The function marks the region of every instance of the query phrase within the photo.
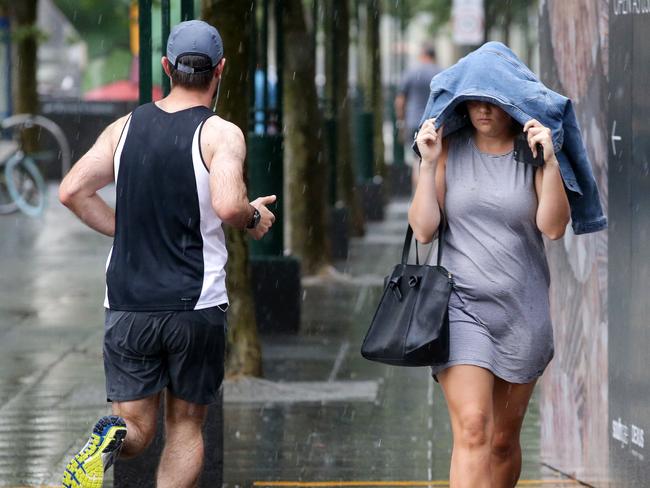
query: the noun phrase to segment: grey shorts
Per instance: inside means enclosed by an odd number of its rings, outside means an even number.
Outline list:
[[[226,306],[218,306],[206,309],[189,311],[144,312],[115,311],[107,309],[105,315],[105,330],[103,350],[107,397],[108,401],[130,401],[144,398],[155,394],[166,388],[176,397],[196,404],[209,404],[215,402],[223,379],[226,336]]]

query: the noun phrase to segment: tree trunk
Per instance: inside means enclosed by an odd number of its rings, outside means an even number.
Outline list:
[[[225,55],[227,60],[221,83],[219,103],[217,109],[219,115],[240,127],[244,133],[248,134],[249,110],[249,65],[250,35],[252,23],[251,2],[242,0],[236,2],[229,0],[202,0],[202,17],[209,23],[217,27],[223,39]],[[247,240],[244,232],[226,226],[228,255],[227,274],[227,285],[230,302],[228,342],[228,354],[226,364],[226,375],[231,376],[243,375],[250,376],[262,376],[261,352],[252,294]]]
[[[378,174],[385,178],[387,174],[384,155],[383,122],[384,107],[381,68],[381,47],[380,36],[381,4],[380,0],[369,0],[368,4],[367,23],[367,33],[366,37],[367,47],[366,51],[368,58],[369,67],[367,71],[368,76],[367,85],[370,111],[374,114],[373,140],[374,148],[374,166],[375,174]]]
[[[285,157],[287,161],[291,227],[291,246],[295,254],[301,258],[303,272],[308,275],[315,274],[330,262],[327,223],[327,189],[328,169],[325,154],[323,121],[319,110],[315,82],[315,59],[313,55],[312,37],[306,25],[302,0],[285,0],[282,27],[286,52],[284,70],[284,93]]]
[[[330,25],[326,31],[328,39],[326,43],[330,61],[333,65],[328,72],[327,82],[335,94],[335,104],[337,135],[337,194],[342,197],[350,213],[350,230],[353,236],[362,236],[364,232],[364,216],[356,185],[352,147],[351,100],[349,88],[350,17],[348,0],[333,0],[326,18]],[[331,35],[336,41],[336,52],[331,52]],[[336,76],[331,80],[332,70],[336,68]]]
[[[15,113],[38,113],[39,108],[37,88],[37,57],[39,32],[36,24],[38,0],[23,0],[9,3],[10,13],[12,20],[12,34],[14,42],[14,66],[16,66],[13,83],[13,107]],[[22,135],[24,148],[29,152],[37,151],[37,133],[33,130],[26,130]]]
[[[512,22],[513,13],[512,10],[513,6],[511,4],[510,8],[506,8],[503,14],[502,30],[503,34],[504,44],[508,46],[510,45],[510,30]]]
[[[490,33],[495,23],[496,15],[495,8],[495,4],[494,0],[484,0],[484,38],[483,43],[490,41]]]

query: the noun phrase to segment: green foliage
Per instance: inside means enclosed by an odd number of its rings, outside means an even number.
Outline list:
[[[430,26],[433,35],[450,20],[451,12],[452,0],[384,0],[384,12],[402,18],[405,23],[407,23],[418,15],[424,14],[428,14],[432,15],[432,22]]]
[[[450,20],[452,1],[450,0],[411,0],[406,2],[411,4],[411,9],[412,15],[423,12],[430,13],[433,17],[431,26],[432,32],[435,35],[439,29],[445,25]]]
[[[109,55],[91,59],[84,75],[82,89],[84,92],[96,87],[100,86],[122,79],[126,79],[129,74],[129,70],[131,59],[131,52],[125,49],[114,49]]]
[[[116,48],[129,48],[129,12],[130,0],[55,0],[56,5],[70,21],[88,44],[90,58],[104,55]]]
[[[484,0],[485,16],[485,21],[487,26],[492,27],[506,28],[510,25],[523,24],[527,23],[529,13],[532,8],[536,8],[537,4],[537,0]]]
[[[36,40],[37,43],[45,42],[48,38],[48,34],[40,29],[35,25],[25,25],[23,26],[19,26],[14,28],[11,35],[12,41],[16,42],[20,42],[32,39]]]
[[[432,22],[430,27],[433,35],[450,20],[453,0],[384,0],[385,12],[402,17],[406,23],[420,14],[427,13],[433,16]],[[539,0],[484,0],[486,26],[504,28],[510,25],[522,25],[526,23],[531,9],[535,9]]]

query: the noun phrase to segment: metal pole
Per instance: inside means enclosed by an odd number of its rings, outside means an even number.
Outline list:
[[[143,104],[151,102],[152,98],[152,28],[151,14],[152,0],[139,0],[138,6],[139,40],[139,103]]]
[[[395,3],[393,14],[393,20],[391,28],[394,49],[393,54],[390,59],[392,77],[390,91],[390,97],[389,104],[393,129],[393,164],[396,166],[404,166],[404,145],[400,140],[400,131],[397,125],[397,116],[394,103],[401,79],[402,73],[401,52],[403,47],[400,39],[402,22],[400,13],[402,7]],[[408,137],[405,133],[403,137]],[[405,139],[404,143],[408,142]]]
[[[161,44],[162,56],[166,56],[166,48],[170,31],[170,0],[161,0],[161,22],[162,42]],[[167,96],[170,91],[170,80],[163,68],[162,79],[163,96]]]
[[[338,2],[334,0],[334,4],[331,17],[331,26],[330,26],[332,34],[330,37],[330,48],[332,51],[332,61],[330,67],[331,70],[330,75],[332,78],[332,91],[331,89],[332,101],[331,99],[333,117],[336,119],[338,115],[338,94],[337,90],[338,74],[338,65],[335,59],[337,51],[336,27],[337,19],[336,19],[338,11]]]
[[[254,133],[256,122],[256,79],[257,57],[257,31],[257,0],[252,0],[251,7],[250,53],[249,56],[249,106],[250,110],[249,115],[249,131]]]
[[[262,29],[262,37],[261,42],[262,46],[261,59],[261,67],[263,74],[262,107],[263,117],[263,130],[266,134],[268,130],[269,108],[268,69],[268,51],[269,29],[269,0],[263,0]]]
[[[283,130],[283,75],[284,53],[283,30],[282,22],[283,16],[283,0],[275,0],[275,15],[276,37],[276,70],[277,74],[276,93],[276,104],[277,124],[279,133],[282,134]]]
[[[12,47],[11,49],[10,21],[9,17],[2,17],[0,20],[0,30],[2,37],[2,42],[4,45],[6,65],[5,78],[6,91],[2,94],[6,99],[5,111],[4,116],[9,116],[12,112],[12,61],[11,57]]]
[[[194,11],[194,0],[181,0],[181,20],[184,21],[191,20],[195,18]]]
[[[400,45],[401,45],[399,61],[400,63],[399,69],[402,74],[406,68],[406,55],[404,51],[404,40],[406,37],[406,3],[402,2],[400,5],[400,20],[399,24],[400,36]]]
[[[330,11],[329,27],[330,31],[330,47],[331,51],[328,77],[331,79],[330,87],[330,93],[331,97],[330,102],[331,119],[330,136],[330,169],[329,192],[329,200],[332,205],[336,204],[338,193],[338,174],[337,170],[338,152],[338,133],[339,129],[338,118],[338,98],[337,85],[338,81],[337,70],[338,65],[335,58],[337,52],[336,31],[336,18],[338,2],[334,1]]]
[[[317,45],[318,23],[318,14],[319,4],[318,0],[312,0],[312,41],[313,57],[316,61],[317,49]]]

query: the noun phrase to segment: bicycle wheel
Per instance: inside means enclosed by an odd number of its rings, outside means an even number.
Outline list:
[[[18,207],[16,203],[11,196],[7,187],[5,176],[3,171],[0,171],[0,215],[5,215],[13,213],[18,211]]]
[[[63,177],[68,172],[71,166],[71,151],[66,137],[63,131],[57,124],[43,116],[30,114],[17,114],[0,121],[0,128],[6,137],[17,142],[21,150],[38,160],[37,153],[26,151],[22,144],[22,138],[21,133],[26,129],[38,129],[38,139],[44,138],[49,138],[52,143],[50,149],[56,151],[61,164],[61,169]]]
[[[0,215],[15,213],[18,209],[16,204],[9,194],[3,169],[4,164],[14,155],[15,155],[18,149],[18,145],[12,141],[0,140]]]
[[[40,216],[45,208],[46,204],[46,184],[38,168],[32,159],[19,152],[7,161],[4,172],[5,180],[9,194],[19,209],[24,213],[30,216],[35,217]]]

